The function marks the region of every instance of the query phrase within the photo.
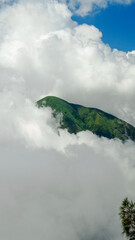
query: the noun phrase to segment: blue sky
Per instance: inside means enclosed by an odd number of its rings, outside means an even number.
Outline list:
[[[96,26],[103,34],[103,38],[102,38],[104,43],[108,43],[111,47],[112,48],[116,48],[119,50],[126,51],[130,51],[135,50],[135,3],[134,3],[130,5],[111,5],[105,9],[101,9],[100,11],[95,14],[90,14],[87,16],[83,17],[73,16],[73,19],[79,23],[80,24],[87,23],[87,24]]]

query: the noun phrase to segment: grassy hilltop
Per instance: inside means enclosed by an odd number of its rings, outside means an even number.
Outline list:
[[[123,141],[130,139],[134,141],[135,139],[135,127],[123,121],[112,115],[95,108],[90,108],[75,104],[70,103],[64,100],[57,97],[51,96],[49,96],[42,99],[37,102],[38,107],[52,107],[54,118],[57,114],[61,113],[63,117],[62,118],[60,125],[62,129],[66,129],[71,133],[79,133],[77,132],[88,130],[101,137],[102,136],[110,139],[115,138],[117,138]]]

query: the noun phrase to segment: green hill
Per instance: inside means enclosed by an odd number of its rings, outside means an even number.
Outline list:
[[[60,125],[62,129],[66,129],[71,133],[75,133],[75,134],[81,131],[85,131],[88,130],[101,137],[102,136],[110,139],[117,138],[123,141],[130,139],[134,141],[135,139],[135,127],[123,121],[112,115],[98,109],[94,108],[90,108],[75,104],[70,103],[64,100],[57,97],[52,96],[48,96],[38,101],[37,104],[38,107],[50,107],[52,108],[54,117],[58,116],[56,115],[60,113],[63,115]]]

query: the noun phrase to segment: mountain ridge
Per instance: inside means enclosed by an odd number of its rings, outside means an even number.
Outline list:
[[[44,98],[43,98],[38,101],[37,102],[37,106],[40,108],[47,107],[51,107],[53,111],[53,115],[55,118],[58,114],[62,114],[62,119],[60,122],[60,128],[65,129],[67,129],[69,133],[73,133],[76,134],[81,131],[85,131],[88,130],[92,132],[100,137],[105,137],[109,139],[117,138],[123,141],[125,141],[129,139],[135,141],[135,127],[128,123],[118,118],[111,114],[105,112],[97,108],[87,107],[77,104],[71,103],[67,101],[57,97],[53,96],[48,96]]]

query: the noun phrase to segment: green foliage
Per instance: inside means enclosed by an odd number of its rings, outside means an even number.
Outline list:
[[[128,200],[128,198],[125,198],[122,203],[121,207],[120,208],[120,213],[119,213],[122,223],[123,234],[125,234],[128,239],[131,240],[135,240],[135,203],[132,203],[134,202]]]
[[[51,96],[49,96],[42,99],[37,102],[38,107],[51,107],[53,110],[53,115],[55,116],[59,113],[61,113],[63,117],[63,121],[61,123],[61,128],[64,129],[66,128],[70,133],[75,133],[75,134],[81,131],[85,131],[88,130],[101,137],[102,136],[106,137],[110,139],[115,138],[121,139],[123,141],[130,139],[134,141],[135,139],[135,128],[129,124],[117,118],[112,115],[95,108],[89,108],[75,104],[70,103],[57,97]]]

